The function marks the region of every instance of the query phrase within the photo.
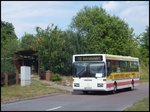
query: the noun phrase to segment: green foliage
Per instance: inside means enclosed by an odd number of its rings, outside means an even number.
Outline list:
[[[69,71],[70,67],[67,66],[71,66],[70,64],[70,60],[68,60],[72,57],[70,55],[71,49],[70,47],[71,45],[68,38],[67,39],[66,33],[57,28],[57,26],[51,25],[49,28],[49,26],[44,30],[38,27],[37,28],[37,36],[36,34],[37,42],[37,49],[39,57],[40,60],[44,69],[44,71],[49,69],[50,70],[54,72],[65,74],[66,73]]]
[[[13,64],[12,58],[15,51],[17,51],[20,47],[19,48],[19,43],[16,36],[13,25],[10,23],[1,21],[1,71],[3,72],[5,71],[10,72],[14,72],[15,68]]]
[[[41,27],[36,27],[36,35],[26,33],[20,40],[17,40],[14,29],[13,25],[11,23],[3,22],[1,20],[1,42],[2,46],[1,51],[1,56],[3,60],[5,56],[6,57],[12,57],[15,51],[20,49],[24,50],[31,49],[38,51],[38,59],[40,62],[42,70],[44,73],[47,69],[55,73],[64,74],[71,74],[72,62],[72,54],[83,54],[98,53],[122,55],[126,55],[138,57],[140,58],[140,63],[147,67],[149,63],[149,27],[147,27],[145,32],[143,32],[140,36],[136,37],[133,33],[133,29],[129,27],[127,23],[118,17],[109,15],[103,8],[95,6],[96,7],[85,7],[78,12],[77,15],[73,17],[69,30],[63,31],[53,24],[45,29],[39,28]],[[1,64],[2,70],[4,71],[4,64],[5,66],[5,70],[11,68],[13,71],[12,62],[8,61],[9,62],[3,61]]]
[[[148,66],[144,65],[146,64],[142,62],[140,66],[140,78],[142,82],[149,82],[149,64]]]
[[[50,88],[44,85],[45,84],[40,81],[35,79],[33,79],[31,84],[32,85],[23,87],[19,85],[14,85],[6,87],[4,86],[5,87],[1,87],[1,103],[3,102],[15,100],[18,100],[30,97],[30,98],[35,96],[39,96],[48,94],[59,93],[66,93],[66,91],[52,88]]]
[[[1,36],[1,45],[2,43],[2,42],[7,40],[8,38],[11,39],[17,39],[17,37],[14,30],[14,26],[10,23],[3,21],[1,21],[1,33],[2,31]]]
[[[103,8],[99,7],[84,7],[84,9],[83,9],[76,14],[78,15],[74,17],[72,22],[71,25],[72,30],[76,31],[77,32],[81,35],[82,38],[85,38],[84,42],[85,40],[87,51],[85,52],[90,53],[104,53],[122,55],[131,55],[133,51],[132,48],[135,46],[132,46],[133,42],[133,33],[132,35],[133,29],[129,28],[128,24],[119,18],[115,16],[111,16],[108,14],[106,12]]]
[[[145,98],[135,103],[130,107],[129,107],[123,111],[149,111],[149,97],[145,97]]]
[[[143,32],[141,36],[142,36],[140,40],[140,43],[142,47],[143,48],[149,51],[149,28],[148,26],[145,30],[145,32]]]
[[[20,42],[21,40],[21,46],[23,50],[27,49],[31,49],[35,50],[36,49],[35,46],[36,48],[35,44],[36,38],[35,36],[31,34],[25,33],[25,35],[21,38]]]
[[[61,80],[61,76],[58,74],[52,74],[51,78],[49,79],[52,81],[60,81]]]
[[[140,58],[145,65],[148,66],[149,64],[149,28],[148,26],[145,30],[145,32],[143,32],[140,36],[139,34],[138,40],[140,47]]]
[[[79,33],[80,32],[74,32],[70,30],[67,30],[66,32],[67,38],[67,42],[69,42],[70,52],[72,55],[75,54],[81,54],[86,52],[87,51],[85,39],[82,37],[81,36]]]

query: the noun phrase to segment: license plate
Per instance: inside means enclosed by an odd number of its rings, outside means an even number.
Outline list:
[[[86,87],[83,89],[87,89],[88,90],[93,88],[91,87]]]

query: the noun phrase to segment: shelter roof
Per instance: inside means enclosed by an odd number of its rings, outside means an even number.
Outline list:
[[[23,50],[15,52],[16,55],[29,56],[30,56],[36,53],[38,51],[36,51],[29,49],[27,50]]]

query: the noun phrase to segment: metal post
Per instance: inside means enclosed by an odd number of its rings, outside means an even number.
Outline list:
[[[39,78],[41,78],[41,74],[40,65],[40,61],[38,57],[38,72]]]

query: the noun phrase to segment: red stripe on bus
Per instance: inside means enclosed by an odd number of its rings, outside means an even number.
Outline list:
[[[112,83],[110,83],[105,86],[108,88],[114,87],[112,86],[115,84]]]
[[[117,82],[117,86],[120,86],[127,85],[131,84],[131,81],[127,81],[125,82]],[[105,86],[108,88],[110,88],[114,86],[114,83],[110,83]],[[140,80],[135,80],[134,83],[140,83]]]
[[[119,82],[118,81],[117,86],[121,86],[131,84],[131,81],[127,81],[125,82]]]

